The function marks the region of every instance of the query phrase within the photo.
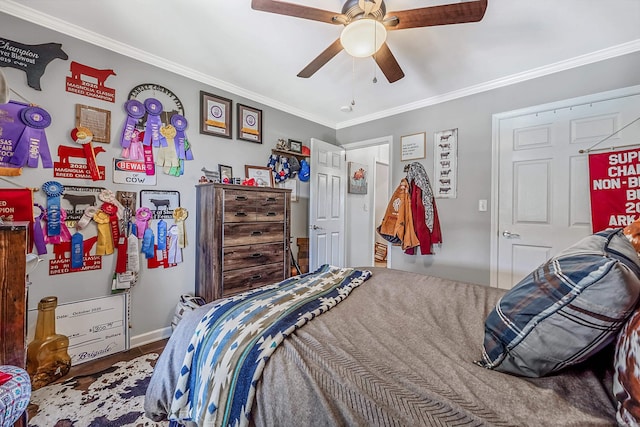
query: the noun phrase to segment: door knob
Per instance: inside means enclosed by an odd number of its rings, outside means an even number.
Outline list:
[[[510,239],[516,238],[520,238],[520,235],[516,233],[512,233],[507,230],[506,230],[502,232],[503,237]]]
[[[323,228],[318,226],[314,224],[314,226],[313,224],[310,228],[314,230],[322,230]]]

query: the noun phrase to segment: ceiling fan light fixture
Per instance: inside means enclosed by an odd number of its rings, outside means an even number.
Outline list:
[[[340,40],[343,47],[348,54],[355,57],[367,57],[371,56],[377,52],[386,40],[387,33],[386,29],[382,23],[376,20],[367,18],[363,18],[352,22],[345,27],[341,33]]]

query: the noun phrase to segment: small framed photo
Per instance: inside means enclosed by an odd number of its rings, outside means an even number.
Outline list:
[[[348,186],[348,193],[357,194],[367,194],[367,166],[363,164],[352,162],[348,162],[348,171],[349,175]]]
[[[241,104],[237,104],[238,138],[244,140],[262,144],[262,110],[254,108]]]
[[[76,127],[85,127],[91,130],[93,134],[92,142],[110,143],[110,125],[111,111],[80,104],[76,104]]]
[[[219,175],[219,179],[221,183],[230,184],[233,182],[233,176],[232,167],[230,166],[220,164],[218,165]]]
[[[232,138],[232,100],[201,91],[200,92],[200,133],[227,138]]]
[[[274,187],[274,183],[273,172],[271,168],[267,167],[259,166],[245,165],[245,171],[246,179],[254,178],[258,186],[263,187]]]
[[[405,161],[418,159],[422,159],[426,157],[426,132],[409,135],[401,136],[401,161]]]
[[[289,149],[288,147],[289,151],[300,154],[302,153],[302,142],[290,139],[288,141]]]

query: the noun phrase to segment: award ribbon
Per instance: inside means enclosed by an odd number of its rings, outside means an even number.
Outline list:
[[[46,213],[45,209],[42,205],[35,203],[34,206],[40,209],[40,214],[36,217],[34,217],[33,230],[33,236],[34,242],[36,249],[38,255],[42,255],[47,253],[46,243],[45,241],[44,234],[42,229],[41,222]]]
[[[158,237],[157,248],[159,250],[163,250],[167,249],[166,240],[167,242],[167,225],[165,221],[164,220],[160,220],[157,225],[157,233]]]
[[[61,218],[60,197],[64,191],[64,186],[60,183],[56,181],[49,181],[42,184],[42,189],[47,197],[47,236],[56,236],[61,234]]]
[[[59,226],[59,235],[53,235],[45,234],[45,242],[51,244],[58,244],[64,242],[69,242],[71,238],[71,235],[67,227],[65,222],[67,214],[65,210],[61,208],[59,217],[60,221]],[[45,216],[45,219],[48,223],[48,217],[49,216]],[[48,215],[48,210],[46,214]]]
[[[76,269],[83,267],[83,235],[78,232],[73,234],[71,241],[71,268]]]
[[[33,106],[24,108],[20,112],[20,117],[22,121],[26,126],[15,146],[13,155],[10,160],[10,163],[23,167],[26,163],[28,167],[36,168],[38,165],[38,159],[42,158],[42,164],[44,168],[53,168],[53,164],[44,129],[51,124],[51,116],[43,108]]]
[[[117,273],[125,273],[127,270],[127,248],[128,250],[127,238],[122,233],[118,239],[117,250],[117,255],[115,271]]]
[[[186,147],[185,149],[186,136],[185,131],[188,124],[187,120],[181,115],[176,114],[171,117],[170,121],[173,126],[176,130],[175,141],[176,150],[179,160],[186,160]]]
[[[151,228],[147,228],[144,232],[142,243],[141,251],[147,259],[155,258],[154,241],[154,236],[153,232]]]
[[[118,243],[120,232],[119,221],[117,215],[118,209],[116,205],[112,203],[104,202],[100,209],[109,216],[109,223],[111,231],[112,243],[115,247]]]
[[[160,131],[164,138],[165,143],[158,151],[158,156],[156,162],[157,166],[163,166],[163,173],[175,176],[180,176],[180,163],[175,148],[174,138],[176,134],[176,129],[171,124],[166,126],[162,126]]]
[[[142,239],[145,231],[148,226],[148,222],[152,219],[152,213],[148,207],[141,207],[136,210],[135,216],[136,220],[137,238]]]
[[[74,227],[78,230],[81,230],[85,228],[90,222],[93,218],[96,213],[97,213],[98,209],[96,206],[88,206],[84,211],[83,216],[76,222],[76,226]]]
[[[182,262],[182,252],[178,247],[179,233],[177,225],[172,225],[168,231],[169,240],[168,257],[168,263],[173,264],[177,264]]]
[[[135,128],[138,122],[145,114],[145,107],[140,101],[133,99],[124,102],[124,107],[127,114],[127,118],[125,122],[121,139],[121,146],[125,149],[129,149],[134,135]]]
[[[98,233],[96,247],[96,255],[109,255],[114,252],[113,239],[111,235],[110,220],[110,216],[105,212],[98,210],[93,219],[98,225]]]
[[[150,176],[155,175],[155,167],[152,147],[148,145],[143,145],[144,160],[145,166],[145,172],[147,176]]]
[[[138,252],[139,242],[137,236],[132,233],[127,238],[127,271],[138,272],[139,270],[139,257]]]
[[[144,137],[144,132],[139,131],[138,129],[134,129],[131,138],[129,147],[123,148],[122,152],[122,156],[127,159],[137,161],[144,160],[144,153],[142,141]]]
[[[143,142],[143,145],[148,146],[152,144],[155,148],[160,146],[160,128],[162,125],[160,115],[164,109],[160,101],[154,98],[149,98],[144,101],[144,105],[147,112],[148,113]]]
[[[100,174],[92,144],[93,135],[92,131],[88,128],[80,126],[73,129],[71,133],[71,138],[78,144],[82,145],[87,162],[87,166],[92,179],[96,181],[101,179]]]
[[[124,214],[125,209],[123,205],[118,201],[113,191],[108,189],[103,189],[98,196],[101,201],[111,203],[117,207],[117,215],[119,219],[122,219]]]
[[[179,207],[173,210],[173,217],[176,225],[178,229],[178,248],[185,248],[187,245],[187,240],[184,222],[188,216],[188,212],[186,208]]]

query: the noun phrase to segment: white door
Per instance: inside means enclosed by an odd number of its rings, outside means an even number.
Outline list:
[[[495,116],[494,121],[494,135],[497,139],[498,185],[493,194],[497,194],[497,226],[491,227],[494,232],[492,246],[497,261],[492,263],[492,284],[502,288],[509,289],[547,259],[591,233],[588,161],[588,154],[578,152],[589,148],[637,118],[640,110],[640,86],[622,91],[616,91]],[[640,142],[640,125],[629,127],[596,147],[603,148]]]
[[[311,170],[310,183],[309,216],[309,271],[313,271],[323,264],[328,264],[341,267],[345,267],[345,216],[346,178],[345,149],[317,139],[312,138],[310,146],[310,164]]]

